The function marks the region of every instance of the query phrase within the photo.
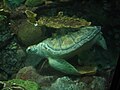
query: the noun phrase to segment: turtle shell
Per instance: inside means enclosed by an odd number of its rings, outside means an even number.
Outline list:
[[[88,27],[83,27],[79,28],[79,29],[78,31],[69,33],[65,35],[58,36],[53,38],[49,38],[43,41],[42,43],[44,43],[43,47],[44,45],[44,49],[45,48],[48,50],[51,55],[59,55],[57,56],[69,53],[76,50],[77,49],[78,49],[88,42],[92,40],[94,37],[100,33],[100,29],[102,29],[98,26],[86,26]]]

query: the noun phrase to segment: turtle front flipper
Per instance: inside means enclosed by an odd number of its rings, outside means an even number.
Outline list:
[[[51,66],[55,69],[68,74],[79,75],[80,73],[76,70],[78,69],[74,69],[76,68],[63,59],[58,59],[54,58],[56,59],[50,58],[48,58],[50,66]]]

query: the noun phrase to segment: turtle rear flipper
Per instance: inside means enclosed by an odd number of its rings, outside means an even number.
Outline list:
[[[81,74],[76,70],[78,69],[74,69],[76,68],[63,59],[58,59],[48,58],[50,66],[54,68],[55,69],[68,74],[79,75]]]
[[[103,49],[107,50],[107,45],[105,40],[103,36],[101,34],[100,37],[97,41],[97,44],[103,48]]]

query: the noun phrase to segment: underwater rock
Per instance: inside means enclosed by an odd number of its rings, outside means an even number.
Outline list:
[[[45,26],[49,28],[58,28],[56,29],[60,28],[64,29],[62,28],[79,28],[83,26],[87,26],[91,25],[91,22],[89,22],[86,20],[82,18],[72,17],[67,16],[63,15],[63,12],[58,12],[58,15],[49,17],[45,16],[39,18],[37,22],[36,20],[35,22],[37,14],[29,10],[26,10],[25,12],[29,22],[36,24],[39,26]]]
[[[51,83],[57,78],[53,76],[44,76],[40,75],[36,72],[35,68],[31,67],[33,66],[27,66],[29,67],[25,67],[19,70],[19,71],[16,75],[17,80],[18,79],[27,80],[33,81],[43,86],[47,86]]]
[[[94,79],[93,80],[89,85],[91,89],[92,90],[105,90],[106,86],[105,88],[105,84],[106,80],[104,78],[100,77],[93,76],[95,77],[93,77]]]
[[[50,86],[52,87],[48,87],[47,89],[47,87],[41,90],[88,90],[86,89],[85,89],[87,85],[88,84],[86,84],[82,82],[79,83],[77,82],[72,81],[70,78],[66,77],[61,77],[63,78],[59,78]]]
[[[41,87],[42,90],[105,90],[105,79],[100,77],[93,77],[90,81],[84,82],[86,81],[81,81],[81,79],[73,80],[72,80],[69,78],[64,76],[64,77],[59,78],[53,83],[52,84],[50,87],[45,87],[43,88]],[[87,77],[86,79],[88,79]]]
[[[0,27],[0,29],[1,31],[0,31],[0,49],[2,49],[5,48],[10,42],[13,39],[13,35],[12,36],[10,30],[7,27],[3,29],[4,26],[3,27]],[[3,29],[3,30],[2,29]]]
[[[8,45],[13,37],[13,35],[11,35],[10,29],[8,24],[8,20],[6,16],[2,15],[0,15],[0,49],[3,49],[6,45],[7,47],[7,43]]]
[[[5,72],[5,73],[9,75],[9,76],[14,73],[22,66],[21,62],[21,58],[18,58],[16,53],[17,51],[17,49],[19,46],[16,42],[13,35],[12,34],[9,27],[9,20],[6,16],[0,15],[0,69],[2,70],[1,73]]]
[[[45,30],[42,30],[40,26],[36,26],[33,24],[32,24],[25,20],[24,19],[18,27],[18,35],[17,33],[18,38],[23,44],[27,46],[38,43],[39,42],[45,39],[45,38],[44,34]]]
[[[38,80],[39,75],[36,71],[32,66],[27,66],[29,67],[25,67],[21,69],[20,69],[16,75],[16,78],[19,79],[26,80],[30,80],[34,81]]]
[[[5,84],[3,88],[1,89],[4,90],[39,90],[40,88],[37,83],[36,83],[32,81],[25,80],[17,79],[14,79],[10,80],[3,82]]]
[[[24,62],[22,61],[25,61],[25,58],[23,58],[17,57],[17,50],[19,47],[19,46],[14,39],[9,43],[11,44],[8,44],[5,48],[0,51],[0,66],[1,64],[0,69],[1,69],[6,72],[9,76],[17,72],[20,68],[24,66]]]
[[[63,12],[59,12],[57,16],[49,17],[40,17],[38,21],[37,20],[38,25],[42,26],[43,25],[48,26],[46,27],[59,28],[79,28],[83,26],[87,26],[91,25],[91,22],[86,21],[86,20],[81,18],[71,17],[63,15]]]

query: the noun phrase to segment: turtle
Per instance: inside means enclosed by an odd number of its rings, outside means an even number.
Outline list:
[[[102,48],[106,50],[107,48],[106,42],[103,36],[102,37],[101,26],[86,26],[78,29],[78,31],[72,32],[68,32],[67,34],[63,35],[58,35],[55,37],[51,37],[46,39],[39,43],[35,45],[29,46],[26,50],[27,53],[35,54],[48,59],[48,63],[51,64],[49,65],[55,69],[68,74],[72,74],[77,75],[81,73],[72,65],[73,64],[68,63],[66,59],[67,59],[73,56],[81,54],[86,51],[93,47],[91,46],[98,45],[102,47]]]

